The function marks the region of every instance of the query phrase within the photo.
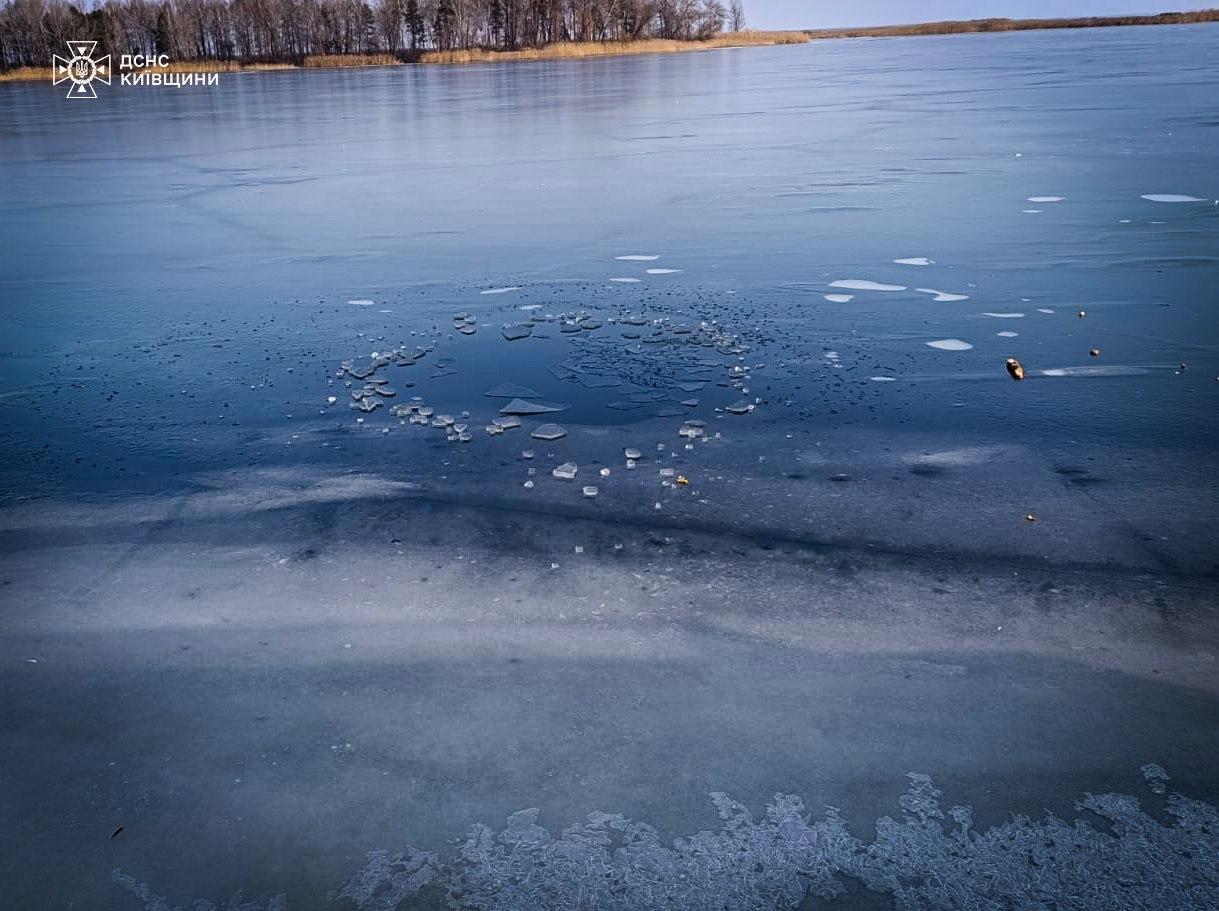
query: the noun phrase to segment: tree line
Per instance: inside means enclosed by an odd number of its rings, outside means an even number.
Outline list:
[[[0,69],[50,66],[53,53],[64,55],[66,40],[91,40],[99,42],[98,54],[167,55],[173,61],[225,61],[247,63],[299,63],[309,56],[390,54],[406,59],[425,50],[484,49],[518,49],[562,42],[629,42],[649,38],[705,40],[727,28],[736,32],[745,26],[742,0],[324,0],[108,0],[85,11],[62,0],[10,0],[0,8]]]

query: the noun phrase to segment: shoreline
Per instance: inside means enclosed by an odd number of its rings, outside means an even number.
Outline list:
[[[787,46],[835,39],[993,34],[1027,31],[1200,24],[1219,22],[1219,8],[1185,12],[1170,12],[1151,15],[1037,19],[993,18],[831,29],[750,30],[697,40],[647,39],[630,42],[561,42],[540,47],[512,50],[466,49],[421,51],[402,57],[391,54],[309,55],[301,62],[181,61],[160,70],[169,73],[232,73],[320,69],[348,69],[416,65],[455,65],[563,60],[695,52],[733,48]],[[52,78],[51,67],[21,67],[0,73],[0,83],[38,81]]]
[[[704,40],[645,39],[629,42],[563,42],[538,47],[513,50],[464,49],[423,51],[398,57],[392,54],[308,55],[300,62],[179,61],[154,71],[166,73],[230,73],[322,69],[349,69],[416,65],[449,66],[482,63],[503,63],[687,53],[745,47],[768,47],[809,43],[812,39],[801,30],[785,31],[751,31],[728,33]],[[53,75],[50,67],[24,67],[0,73],[0,82],[49,80]]]
[[[1013,19],[1002,17],[962,20],[944,20],[932,22],[829,29],[804,29],[804,33],[812,40],[826,40],[843,38],[890,37],[909,37],[966,34],[990,34],[1021,31],[1198,24],[1219,21],[1219,8],[1183,12],[1168,12],[1145,15],[1026,19]]]

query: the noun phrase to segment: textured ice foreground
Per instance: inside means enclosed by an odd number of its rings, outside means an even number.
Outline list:
[[[890,894],[899,911],[1072,908],[1081,911],[1183,910],[1219,907],[1219,814],[1213,806],[1175,793],[1163,800],[1167,826],[1143,810],[1137,798],[1121,794],[1084,795],[1075,808],[1101,821],[1098,829],[1087,817],[1070,821],[1048,814],[1038,821],[1022,815],[985,831],[976,830],[970,807],[941,808],[941,793],[926,774],[908,773],[909,788],[899,800],[900,818],[879,818],[871,843],[857,838],[847,828],[838,809],[831,807],[815,822],[799,796],[777,794],[759,819],[723,793],[710,794],[723,826],[665,843],[652,825],[597,811],[555,835],[539,824],[537,808],[514,812],[500,831],[477,823],[454,858],[415,849],[373,852],[338,894],[339,906],[368,911],[396,911],[424,889],[443,896],[448,908],[511,911],[522,909],[731,909],[795,909],[812,897],[829,900],[845,895],[844,879],[853,879],[875,893]],[[171,911],[170,903],[130,876],[115,869],[112,878],[151,911]],[[260,903],[235,896],[225,907],[239,911],[280,911],[291,907],[284,895]],[[1153,795],[1165,794],[1169,776],[1158,764],[1147,764],[1141,770]],[[195,902],[195,911],[218,911],[211,902]]]

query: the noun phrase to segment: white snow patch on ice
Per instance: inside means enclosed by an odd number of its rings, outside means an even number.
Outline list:
[[[924,288],[916,288],[915,290],[920,293],[933,295],[936,302],[956,302],[969,299],[969,295],[950,293],[936,289]]]
[[[938,350],[958,352],[973,349],[973,345],[960,339],[944,339],[926,342],[926,345]]]
[[[642,280],[632,277],[615,277],[608,280],[617,283],[638,283]]]
[[[1145,194],[1140,197],[1149,201],[1163,203],[1177,203],[1204,202],[1209,200],[1192,196],[1180,194]]]
[[[854,290],[861,290],[894,292],[905,291],[907,287],[898,285],[886,284],[868,280],[848,279],[846,280],[837,280],[830,283],[830,287],[840,288]]]

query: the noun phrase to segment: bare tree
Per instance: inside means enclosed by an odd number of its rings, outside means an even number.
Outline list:
[[[736,30],[744,26],[743,0],[101,0],[84,12],[86,0],[0,0],[0,70],[21,66],[48,67],[52,54],[63,52],[66,40],[97,40],[100,53],[154,55],[165,54],[176,60],[300,61],[310,55],[386,53],[400,55],[424,50],[487,47],[511,49],[564,41],[631,41],[654,37],[694,40],[710,38],[727,26]]]

